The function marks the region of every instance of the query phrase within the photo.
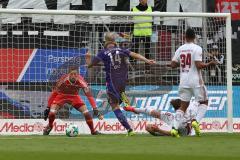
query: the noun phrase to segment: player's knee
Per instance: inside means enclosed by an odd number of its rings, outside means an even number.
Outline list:
[[[81,112],[85,115],[90,114],[88,110],[86,110]]]
[[[52,114],[56,114],[57,113],[57,109],[55,108],[50,108],[50,110],[49,115],[51,113]]]
[[[151,124],[147,124],[146,129],[146,131],[151,132],[153,131],[153,125]]]
[[[55,112],[51,112],[51,110],[48,115],[50,117],[55,117],[56,113]]]

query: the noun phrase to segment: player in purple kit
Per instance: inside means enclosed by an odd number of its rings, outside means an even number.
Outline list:
[[[114,113],[118,119],[121,124],[127,129],[128,133],[127,135],[130,136],[134,135],[134,133],[126,118],[120,109],[120,105],[123,101],[125,102],[126,101],[125,88],[127,84],[128,74],[128,66],[129,60],[128,62],[129,57],[132,57],[139,60],[143,61],[148,64],[153,64],[157,63],[153,60],[146,59],[145,57],[139,54],[132,52],[127,49],[119,48],[116,43],[115,40],[116,37],[114,33],[107,33],[105,37],[106,43],[105,41],[104,49],[100,51],[97,55],[88,66],[89,68],[97,64],[101,61],[104,63],[106,75],[106,85],[108,97],[109,104],[110,104]],[[129,105],[129,103],[126,104]]]

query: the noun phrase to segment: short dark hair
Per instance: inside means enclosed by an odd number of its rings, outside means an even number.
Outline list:
[[[170,102],[170,103],[173,107],[175,111],[179,109],[180,107],[181,100],[179,99],[172,99]]]
[[[186,39],[195,39],[195,33],[193,29],[191,28],[189,28],[187,29],[185,35],[186,33]]]

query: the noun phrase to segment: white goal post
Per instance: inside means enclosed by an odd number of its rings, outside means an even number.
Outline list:
[[[217,56],[223,56],[222,65],[216,68],[204,70],[204,79],[212,95],[213,107],[208,116],[207,120],[215,116],[214,110],[221,108],[224,112],[217,112],[215,117],[220,124],[220,128],[214,129],[215,121],[211,123],[211,131],[216,132],[233,132],[233,95],[232,76],[231,13],[225,13],[159,12],[146,13],[142,12],[100,11],[56,10],[20,9],[0,9],[0,70],[1,108],[0,113],[1,123],[0,130],[4,132],[3,134],[11,134],[12,132],[5,129],[6,124],[18,119],[31,119],[31,124],[42,123],[43,110],[45,109],[48,96],[51,90],[51,84],[54,72],[62,71],[67,63],[74,63],[72,60],[78,59],[79,67],[92,88],[97,90],[95,94],[97,101],[100,106],[105,106],[102,110],[108,109],[104,88],[104,74],[98,69],[87,71],[84,67],[85,60],[81,60],[88,53],[94,55],[103,47],[104,41],[104,34],[109,31],[125,35],[120,37],[118,43],[122,44],[126,42],[130,43],[131,49],[137,50],[142,53],[151,52],[151,58],[157,59],[158,65],[150,69],[143,64],[135,61],[129,69],[129,89],[127,92],[131,98],[131,102],[138,107],[147,107],[151,106],[155,109],[171,110],[169,107],[169,99],[176,98],[178,78],[178,72],[175,70],[167,70],[165,66],[169,61],[177,47],[184,42],[183,33],[187,27],[192,27],[196,31],[197,37],[197,42],[203,47],[204,53],[204,60],[211,57],[211,50],[218,50]],[[132,33],[132,26],[136,23],[148,23],[152,23],[153,33],[149,41],[149,50],[147,52],[144,40],[134,41],[134,36]],[[74,120],[78,115],[72,110],[66,107],[68,111],[58,117]],[[107,116],[106,122],[113,125],[116,123],[113,116],[106,112]],[[133,125],[138,125],[139,118],[133,117],[127,113],[129,119],[133,119]],[[139,21],[133,17],[144,17]],[[152,17],[150,21],[143,19],[146,17]],[[220,129],[225,123],[226,122],[225,130]],[[100,126],[103,124],[94,121]],[[32,133],[41,134],[37,131]],[[222,105],[222,108],[218,106],[213,105]],[[21,125],[20,121],[16,124]],[[138,132],[144,132],[142,129]],[[217,95],[221,96],[217,99]]]

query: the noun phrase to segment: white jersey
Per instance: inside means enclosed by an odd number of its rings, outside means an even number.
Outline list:
[[[187,109],[184,115],[184,117],[182,123],[180,125],[178,130],[179,130],[180,135],[184,136],[188,135],[192,135],[192,133],[190,133],[188,126],[191,122],[191,120],[196,118],[197,112],[197,110],[199,103],[195,101],[190,101],[189,107]],[[174,118],[175,113],[166,112],[162,112],[161,115],[161,120],[167,124],[161,127],[161,129],[168,130],[170,131],[172,129]]]
[[[179,87],[186,88],[190,88],[199,87],[203,85],[202,75],[201,74],[200,70],[198,70],[195,64],[195,61],[202,61],[202,48],[199,46],[193,43],[186,43],[178,48],[172,60],[177,62],[180,63],[180,83]]]

